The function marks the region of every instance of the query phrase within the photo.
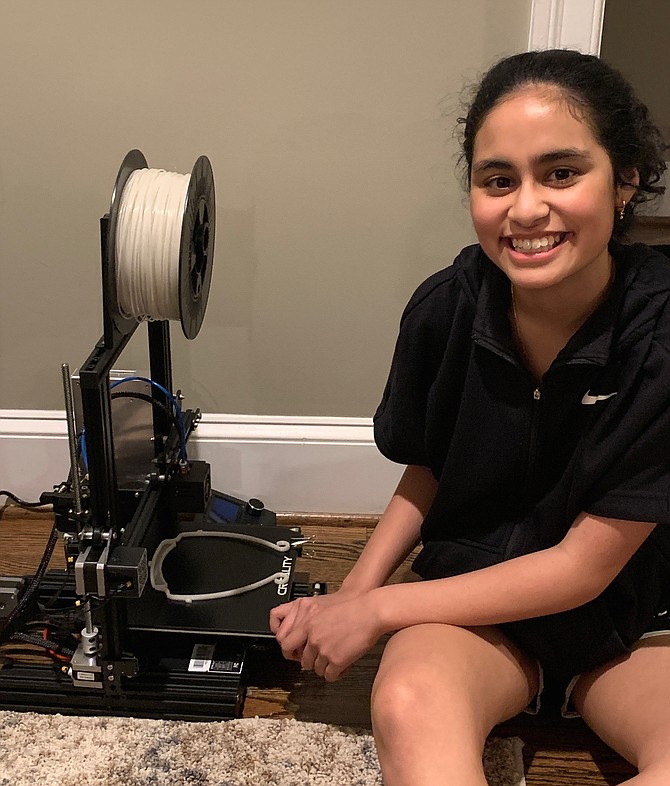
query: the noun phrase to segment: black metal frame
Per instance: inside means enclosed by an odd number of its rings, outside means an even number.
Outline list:
[[[111,215],[107,214],[100,219],[102,269],[103,273],[103,315],[104,333],[79,371],[81,398],[86,445],[89,507],[82,522],[90,522],[93,547],[90,558],[93,563],[102,552],[108,540],[121,545],[139,545],[168,489],[166,483],[149,483],[139,499],[133,517],[126,521],[120,512],[114,445],[110,380],[110,372],[140,324],[125,325],[125,332],[118,330],[113,313],[108,283]],[[100,656],[104,666],[110,671],[122,675],[127,668],[123,656],[126,627],[123,600],[109,596],[101,610],[100,628],[104,631]],[[170,327],[167,321],[147,322],[151,378],[167,390],[172,390]],[[152,407],[155,454],[156,459],[163,457],[162,465],[157,465],[157,474],[169,475],[175,468],[167,465],[167,445],[180,439],[162,408]],[[194,413],[190,411],[183,413],[188,436],[193,426]],[[164,394],[152,385],[151,396],[164,404],[168,403]],[[103,682],[104,689],[116,690],[116,685]],[[72,516],[68,508],[65,517]]]

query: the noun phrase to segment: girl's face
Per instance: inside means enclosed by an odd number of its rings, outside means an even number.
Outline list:
[[[579,287],[603,286],[609,277],[610,263],[607,246],[611,236],[614,212],[634,191],[629,187],[615,188],[613,168],[607,152],[598,142],[587,124],[576,117],[560,94],[551,88],[529,86],[511,95],[488,114],[475,138],[471,178],[470,201],[472,220],[481,245],[488,257],[506,273],[516,288],[545,289],[570,282]]]

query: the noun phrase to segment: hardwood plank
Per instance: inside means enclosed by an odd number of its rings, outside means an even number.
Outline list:
[[[32,572],[36,569],[45,550],[53,524],[53,517],[45,518],[43,513],[41,516],[0,517],[0,575],[16,576]],[[65,560],[61,541],[56,547],[49,565],[50,569],[61,569],[65,567]]]
[[[246,718],[260,717],[265,718],[276,718],[293,717],[289,697],[289,691],[279,688],[271,688],[259,689],[248,691],[244,706],[243,716]]]
[[[368,537],[368,530],[363,527],[345,527],[323,525],[300,526],[303,535],[312,539],[303,548],[303,556],[298,559],[296,569],[309,573],[310,580],[326,582],[330,592],[338,588],[349,569],[354,564]]]
[[[306,527],[318,526],[339,527],[374,527],[377,523],[379,519],[379,515],[357,514],[350,514],[344,515],[340,514],[318,513],[300,513],[280,512],[276,514],[278,523],[284,525]]]

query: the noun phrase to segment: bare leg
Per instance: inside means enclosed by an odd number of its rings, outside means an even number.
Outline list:
[[[612,748],[638,768],[640,774],[624,782],[636,786],[667,786],[670,780],[670,634],[641,640],[629,656],[619,659],[580,678],[573,693],[574,704],[588,725]]]
[[[438,786],[443,783],[461,786],[486,786],[482,765],[482,754],[487,735],[496,724],[517,714],[527,706],[538,688],[538,669],[536,663],[518,650],[501,632],[494,628],[468,629],[439,624],[426,624],[406,628],[395,634],[387,644],[372,691],[372,712],[373,728],[385,786]]]

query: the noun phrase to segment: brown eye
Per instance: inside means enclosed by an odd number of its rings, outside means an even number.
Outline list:
[[[553,171],[550,175],[549,179],[557,183],[562,184],[569,183],[577,174],[574,170],[569,168],[564,167],[553,170]]]
[[[487,186],[495,190],[505,190],[511,188],[511,178],[504,176],[497,176],[488,181]]]

